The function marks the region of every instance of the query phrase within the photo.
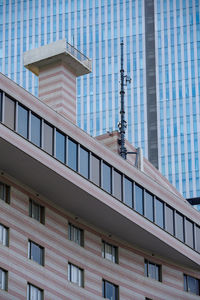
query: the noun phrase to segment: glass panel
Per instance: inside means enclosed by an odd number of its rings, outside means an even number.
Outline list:
[[[168,206],[166,206],[165,224],[165,225],[166,232],[167,230],[170,234],[174,235],[174,218],[173,213],[174,213],[173,209]]]
[[[104,282],[104,298],[111,300],[116,300],[118,299],[117,294],[117,287],[113,284],[109,282],[105,281]]]
[[[132,209],[133,205],[133,185],[132,181],[131,181],[125,177],[124,180],[124,203],[131,207]]]
[[[98,185],[99,187],[100,185],[100,160],[94,156],[92,154],[91,161],[91,167],[92,171],[91,178],[92,182]]]
[[[156,204],[155,202],[156,208],[155,223],[162,228],[164,228],[164,206],[163,202],[156,198]]]
[[[66,154],[66,147],[65,136],[59,132],[57,130],[56,133],[56,158],[62,162],[65,163],[66,159],[65,160]]]
[[[15,101],[12,100],[6,96],[5,97],[5,112],[4,121],[5,125],[9,127],[10,129],[14,130],[15,128]]]
[[[113,181],[114,189],[113,193],[116,198],[120,200],[122,200],[122,176],[119,172],[118,173],[115,169],[113,173],[114,179],[114,183]]]
[[[186,220],[186,225],[185,223],[186,229],[185,227],[186,233],[186,241],[185,241],[187,245],[193,248],[194,246],[194,236],[193,227],[193,223],[191,222],[187,219]]]
[[[28,110],[23,107],[20,105],[18,105],[18,133],[23,136],[23,137],[28,138]]]
[[[2,122],[2,100],[3,94],[4,93],[0,92],[0,122]]]
[[[68,139],[68,166],[74,170],[77,171],[77,157],[78,151],[77,153],[78,148],[77,143],[74,142],[70,139]]]
[[[31,115],[31,141],[36,145],[40,147],[41,145],[41,119],[32,114]]]
[[[29,258],[42,265],[43,263],[43,249],[38,245],[32,242],[30,242],[30,256]]]
[[[184,237],[183,226],[183,216],[178,213],[176,213],[176,236],[179,240],[184,241]]]
[[[189,276],[187,276],[188,290],[188,292],[195,293],[193,294],[199,295],[199,280],[193,277]]]
[[[89,178],[89,152],[84,149],[85,148],[80,147],[80,175],[81,173],[84,177]]]
[[[135,184],[135,210],[141,214],[144,214],[143,196],[143,189],[139,187],[139,186]]]
[[[5,184],[4,184],[0,182],[0,199],[5,201]]]
[[[105,163],[103,163],[103,169],[102,188],[106,191],[110,193],[111,193],[111,167],[109,166]]]
[[[6,288],[6,272],[2,269],[0,269],[0,289],[5,290]]]
[[[196,249],[200,254],[200,227],[196,226]]]
[[[48,124],[44,122],[44,139],[43,137],[44,143],[44,150],[50,154],[52,155],[53,153],[53,127],[49,126]]]
[[[146,205],[145,210],[146,210],[145,215],[149,220],[154,221],[154,212],[153,201],[153,197],[150,193],[146,192],[145,203],[145,207]]]

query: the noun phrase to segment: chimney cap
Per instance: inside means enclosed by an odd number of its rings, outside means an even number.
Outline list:
[[[65,39],[63,39],[44,46],[38,48],[32,49],[24,53],[24,66],[36,75],[39,76],[39,69],[44,66],[51,64],[59,60],[61,60],[66,63],[77,77],[83,75],[90,73],[92,71],[92,67],[91,60],[84,55],[71,45],[67,43]]]

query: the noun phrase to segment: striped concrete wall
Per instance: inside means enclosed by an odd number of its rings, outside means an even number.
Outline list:
[[[134,248],[134,245],[130,245],[94,227],[86,223],[86,221],[77,219],[69,213],[60,209],[46,199],[36,195],[36,192],[30,190],[7,176],[0,176],[0,180],[11,186],[11,203],[7,204],[0,200],[0,222],[10,228],[10,238],[9,247],[0,245],[0,267],[8,270],[8,292],[0,291],[0,300],[6,299],[15,300],[26,299],[27,295],[27,281],[45,290],[44,291],[44,300],[95,300],[102,299],[102,279],[108,280],[119,286],[120,296],[120,300],[143,300],[147,297],[157,300],[179,300],[198,299],[200,298],[183,291],[183,273],[200,278],[200,274],[191,270],[176,266],[164,260],[153,257],[144,251]],[[34,262],[28,259],[28,240],[30,239],[45,248],[45,267],[41,266]],[[68,261],[84,269],[84,288],[77,287],[76,285],[69,282],[67,278],[67,269]],[[102,239],[119,247],[119,264],[115,264],[101,257],[101,243]],[[158,282],[144,276],[144,258],[156,263],[162,265],[162,282]],[[37,221],[29,217],[29,199],[30,197],[45,207],[45,225],[41,224]],[[84,230],[84,248],[68,240],[68,221],[80,227]]]

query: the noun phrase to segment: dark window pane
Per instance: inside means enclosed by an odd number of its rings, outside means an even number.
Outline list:
[[[65,160],[66,154],[66,149],[65,151],[66,147],[65,136],[59,132],[57,130],[56,132],[56,158],[60,160],[61,162],[65,163],[66,159]]]
[[[23,137],[28,138],[28,110],[23,107],[20,105],[18,105],[18,133],[23,136]]]
[[[93,182],[99,186],[100,186],[100,160],[94,156],[92,154],[91,161],[91,167],[92,171],[91,178],[92,182]]]
[[[196,249],[200,254],[200,227],[196,226]]]
[[[0,182],[0,199],[5,201],[5,184],[4,184]]]
[[[183,225],[183,216],[178,213],[176,213],[176,236],[179,240],[184,241]]]
[[[50,154],[52,155],[53,153],[53,127],[52,127],[46,123],[44,123],[44,139],[43,137],[44,143],[44,150]]]
[[[193,227],[193,223],[191,222],[187,219],[186,220],[185,226],[186,228],[185,227],[186,233],[186,241],[185,241],[187,245],[193,248],[194,246],[194,238]]]
[[[113,193],[116,198],[120,200],[122,200],[122,175],[120,173],[115,170],[114,170],[113,174],[114,178],[113,177],[114,183],[113,181],[114,189]]]
[[[80,147],[80,175],[81,173],[84,177],[89,178],[89,152],[84,149],[85,148]]]
[[[191,293],[198,295],[200,294],[199,279],[197,279],[193,277],[188,275],[184,275],[184,290]]]
[[[0,92],[0,122],[2,122],[2,100],[3,94],[4,93]]]
[[[156,280],[159,281],[161,281],[161,266],[147,260],[145,260],[145,274],[146,276]]]
[[[154,221],[153,202],[153,197],[150,193],[146,192],[145,203],[145,215],[149,220]]]
[[[10,129],[14,130],[15,124],[15,101],[12,100],[6,96],[5,97],[5,110],[4,121],[5,125],[7,125]]]
[[[166,210],[165,221],[166,221],[165,226],[166,232],[167,230],[170,234],[174,235],[174,220],[173,211],[174,213],[173,209],[168,206],[166,206]]]
[[[36,145],[40,147],[41,145],[41,119],[32,114],[31,117],[31,141]]]
[[[78,146],[77,148],[77,143],[74,142],[70,139],[68,139],[68,166],[74,170],[77,171],[77,152]]]
[[[107,281],[103,281],[103,297],[107,299],[114,300],[118,300],[118,287],[115,285]]]
[[[43,257],[44,251],[43,247],[42,247],[38,245],[33,242],[30,241],[29,244],[29,259],[30,259],[42,265],[43,265]]]
[[[144,214],[143,196],[143,189],[139,187],[139,186],[135,184],[135,210],[141,214]]]
[[[102,179],[103,181],[102,188],[106,191],[110,193],[111,193],[111,167],[109,166],[105,163],[103,163],[103,179]]]
[[[128,180],[130,179],[125,178],[124,181],[124,203],[131,207],[132,209],[133,205],[133,185],[132,181]]]
[[[164,206],[163,202],[157,199],[156,200],[156,213],[155,220],[156,224],[162,228],[164,228]]]

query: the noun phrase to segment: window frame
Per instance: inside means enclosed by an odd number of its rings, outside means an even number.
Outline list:
[[[75,225],[70,222],[68,224],[68,239],[78,245],[82,247],[84,247],[84,230],[79,227]],[[76,235],[76,233],[75,232],[77,231],[78,233],[79,231],[80,237],[80,243],[77,238],[77,240],[73,239],[74,233]],[[73,232],[71,231],[75,231],[73,234]]]
[[[2,243],[0,239],[0,244],[4,246],[9,247],[9,228],[1,223],[0,222],[0,227],[2,227],[2,232],[3,230],[2,237]],[[5,233],[6,236],[4,238],[4,231]]]
[[[37,202],[31,198],[29,198],[29,217],[30,217],[35,220],[39,222],[44,225],[45,223],[45,207],[41,205]],[[33,216],[33,205],[38,206],[39,212],[39,219],[37,219],[37,218]]]
[[[112,244],[107,242],[104,240],[102,240],[102,257],[105,259],[117,264],[119,263],[118,251],[118,247]],[[107,252],[106,254],[106,245],[110,247],[111,247],[111,254],[112,258],[110,259],[107,257],[106,256]]]
[[[0,287],[0,292],[1,290],[8,291],[8,271],[3,268],[0,267],[0,271],[2,272],[1,275],[5,274],[4,275],[4,286],[2,287]],[[1,280],[2,282],[2,277]]]
[[[1,197],[0,200],[1,200],[8,204],[10,204],[10,186],[4,183],[5,182],[0,182],[0,185],[4,186],[3,187],[3,200]]]
[[[102,294],[103,298],[107,299],[109,298],[106,298],[106,283],[110,284],[114,287],[115,291],[115,299],[112,300],[119,300],[119,286],[107,280],[103,279],[102,280]]]
[[[30,292],[30,288],[32,287],[36,289],[41,292],[41,300],[45,299],[44,298],[44,290],[36,286],[29,282],[27,284],[27,298],[28,300],[32,300]]]
[[[45,258],[45,248],[37,243],[36,243],[29,239],[28,242],[28,258],[32,261],[33,261],[38,264],[42,266],[46,265],[44,264]],[[39,263],[38,260],[33,259],[32,256],[32,246],[33,244],[39,248],[40,252],[40,257],[41,261]]]
[[[186,274],[183,274],[184,287],[184,291],[190,293],[194,295],[200,296],[200,279],[194,277]],[[190,278],[195,279],[198,283],[198,294],[190,291],[189,289],[188,282],[188,278]]]
[[[84,270],[78,266],[70,262],[68,262],[68,281],[69,281],[74,284],[75,284],[80,287],[84,288]],[[78,281],[81,281],[77,283],[78,282],[72,281],[72,275],[73,277],[72,270],[73,270],[72,267],[76,269],[77,272],[78,270],[78,276],[80,276]]]
[[[149,259],[145,259],[144,261],[145,269],[145,276],[152,279],[157,281],[162,282],[162,267],[161,265],[148,260]],[[150,275],[149,271],[149,267],[150,263],[153,267],[154,266],[158,268],[158,279],[155,278],[150,276],[149,273]]]

